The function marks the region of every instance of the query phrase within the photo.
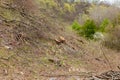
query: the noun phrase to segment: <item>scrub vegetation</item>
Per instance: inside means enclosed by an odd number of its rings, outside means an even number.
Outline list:
[[[72,0],[0,0],[0,80],[55,80],[53,79],[60,80],[66,80],[81,79],[88,80],[95,77],[91,77],[99,74],[106,71],[111,70],[119,71],[120,63],[119,59],[120,59],[120,20],[120,8],[107,4],[102,3],[98,4],[96,2],[92,3],[84,2],[81,0],[76,1]]]

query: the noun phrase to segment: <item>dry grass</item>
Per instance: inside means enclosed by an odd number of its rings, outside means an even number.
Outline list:
[[[30,0],[20,0],[22,1],[17,0],[13,0],[13,1],[12,5],[17,9],[21,11],[23,11],[30,14],[31,13],[36,13],[34,12],[38,13],[36,12],[38,8],[38,7],[36,3],[34,2],[36,1]]]
[[[50,16],[45,14],[49,14],[45,12],[44,16],[39,16],[42,15],[42,10],[40,14],[41,15],[36,16],[25,14],[26,15],[20,17],[20,21],[10,22],[12,21],[3,21],[3,22],[0,26],[1,31],[0,32],[0,36],[3,35],[0,38],[0,43],[2,43],[2,41],[6,40],[6,44],[8,42],[12,42],[16,41],[21,43],[18,45],[13,45],[15,46],[11,49],[6,49],[4,45],[0,45],[0,63],[1,61],[0,70],[0,79],[9,80],[9,79],[13,79],[36,80],[46,80],[51,78],[51,76],[57,76],[62,75],[66,77],[70,75],[78,75],[86,76],[87,73],[89,76],[88,72],[93,72],[99,70],[98,72],[100,72],[104,70],[108,70],[109,65],[105,63],[105,60],[101,53],[101,49],[100,48],[101,44],[96,42],[90,42],[75,34],[69,27],[70,23],[64,22],[64,21],[60,19],[53,18]],[[106,51],[106,54],[110,54],[109,58],[113,66],[119,65],[119,63],[114,63],[115,61],[119,61],[119,54],[113,56],[113,53],[118,53],[111,50],[112,51],[110,51],[104,47],[103,50]],[[58,37],[63,36],[66,41],[66,42],[60,44],[56,44],[55,39],[60,38]],[[31,5],[25,5],[26,9],[29,9]],[[62,77],[58,77],[62,80],[66,80],[66,78]],[[27,3],[27,2],[23,3],[21,2],[20,6]],[[74,79],[74,76],[69,78],[67,79]],[[31,0],[25,0],[30,2],[32,5]],[[51,58],[53,61],[50,61]],[[58,60],[59,61],[54,61],[56,60]]]
[[[111,7],[98,6],[96,7],[94,7],[89,10],[89,15],[91,20],[92,18],[98,25],[105,19],[109,19],[112,23],[115,22],[115,21],[119,14],[120,10],[119,8],[113,7],[109,6]]]
[[[120,27],[118,26],[117,26],[112,30],[111,30],[109,34],[106,38],[104,44],[106,46],[109,48],[113,49],[114,50],[120,51],[120,34],[119,36],[120,32]]]

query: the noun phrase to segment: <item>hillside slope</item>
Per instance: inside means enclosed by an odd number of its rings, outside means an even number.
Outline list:
[[[63,11],[62,3],[57,0],[50,0],[52,1],[46,0],[46,2],[42,0],[34,0],[36,1],[28,0],[25,1],[23,0],[21,2],[18,0],[5,0],[0,2],[0,44],[0,79],[1,80],[50,80],[53,78],[58,78],[58,80],[66,80],[66,79],[70,80],[78,78],[83,78],[88,77],[88,79],[91,75],[95,75],[105,71],[112,70],[120,70],[116,67],[120,66],[120,61],[119,63],[120,56],[119,52],[109,49],[105,48],[107,47],[102,46],[101,42],[97,41],[87,40],[77,34],[76,33],[76,32],[72,30],[71,26],[72,22],[77,17],[79,13],[87,13],[87,8],[91,5],[85,3],[79,4],[77,3],[74,9],[70,7],[68,3],[65,4],[67,5]]]

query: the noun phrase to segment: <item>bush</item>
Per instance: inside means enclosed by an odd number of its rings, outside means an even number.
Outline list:
[[[88,20],[84,23],[85,24],[81,26],[76,20],[72,25],[72,28],[75,30],[81,35],[87,38],[93,39],[94,32],[95,33],[97,30],[97,28],[93,20]]]
[[[108,19],[104,19],[102,23],[100,24],[99,29],[100,32],[105,32],[105,28],[108,26],[109,22],[109,20]]]
[[[72,29],[77,30],[75,31],[79,31],[81,29],[81,25],[76,21],[74,21],[74,23],[72,25]]]
[[[100,26],[97,26],[93,20],[87,19],[89,20],[86,20],[84,24],[82,26],[76,21],[75,20],[73,24],[72,25],[72,29],[73,29],[79,33],[81,35],[87,38],[87,39],[91,39],[98,38],[99,39],[104,37],[103,32],[107,32],[105,31],[107,26],[108,26],[109,22],[109,20],[108,19],[104,19],[102,23],[101,22]]]
[[[93,36],[97,29],[97,28],[93,20],[87,20],[83,26],[82,27],[82,31],[79,33],[81,34],[87,38],[93,39]]]

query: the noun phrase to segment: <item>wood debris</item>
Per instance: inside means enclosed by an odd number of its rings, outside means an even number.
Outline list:
[[[65,43],[66,41],[66,39],[62,36],[58,37],[60,38],[55,39],[55,42],[58,44]]]

